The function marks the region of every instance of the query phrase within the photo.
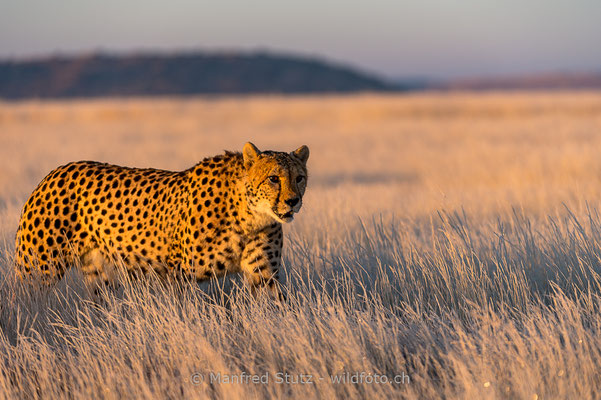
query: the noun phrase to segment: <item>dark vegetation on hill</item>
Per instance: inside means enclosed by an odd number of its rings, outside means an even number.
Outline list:
[[[63,98],[76,97],[222,94],[267,93],[312,93],[374,91],[388,91],[397,88],[381,79],[343,66],[331,64],[317,59],[259,53],[206,53],[199,52],[167,55],[150,54],[130,55],[112,55],[100,54],[73,56],[58,56],[29,60],[0,61],[0,98],[10,99],[33,98]]]

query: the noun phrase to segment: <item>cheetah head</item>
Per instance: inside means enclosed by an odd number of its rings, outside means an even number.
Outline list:
[[[307,185],[307,170],[306,165],[309,155],[309,148],[303,145],[291,153],[268,151],[261,152],[254,144],[247,142],[243,149],[244,165],[247,171],[248,177],[246,184],[246,194],[249,207],[252,211],[269,215],[278,222],[292,222],[295,213],[299,212],[302,205],[302,199]]]

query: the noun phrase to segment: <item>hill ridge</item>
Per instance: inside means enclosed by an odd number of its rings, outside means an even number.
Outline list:
[[[36,98],[55,98],[121,96],[150,96],[173,95],[266,93],[316,93],[333,92],[384,91],[394,90],[395,86],[382,79],[346,66],[310,57],[286,55],[263,52],[181,52],[168,54],[154,53],[119,54],[99,53],[86,53],[78,55],[63,55],[21,60],[0,60],[0,98],[11,99]]]

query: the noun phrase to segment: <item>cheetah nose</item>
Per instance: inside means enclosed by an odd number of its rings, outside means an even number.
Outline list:
[[[291,207],[293,207],[299,202],[299,198],[298,197],[290,199],[286,200],[285,199],[285,203]]]

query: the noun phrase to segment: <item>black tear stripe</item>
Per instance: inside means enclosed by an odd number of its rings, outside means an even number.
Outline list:
[[[278,186],[279,186],[278,191],[278,195],[277,193],[275,205],[277,207],[278,203],[279,205],[280,198],[282,187],[281,181]]]

